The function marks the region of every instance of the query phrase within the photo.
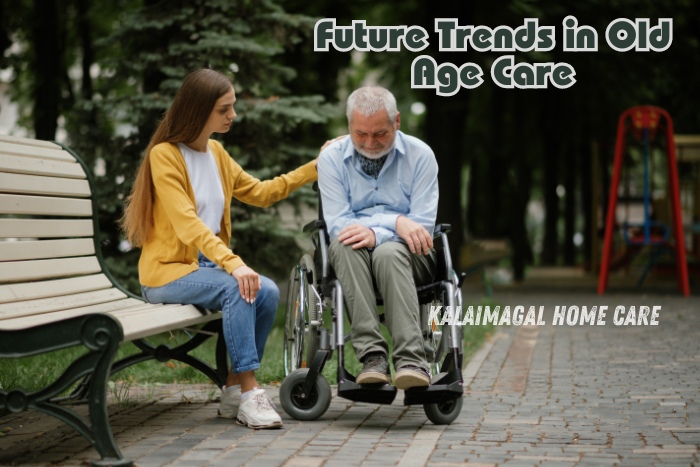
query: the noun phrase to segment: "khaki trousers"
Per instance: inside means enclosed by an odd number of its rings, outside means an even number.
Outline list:
[[[436,254],[434,250],[427,256],[411,254],[406,244],[393,241],[383,243],[372,251],[365,248],[354,250],[335,239],[330,244],[330,259],[337,277],[343,288],[344,300],[351,323],[351,340],[357,356],[361,360],[369,352],[382,352],[388,356],[388,346],[380,332],[373,277],[384,302],[385,323],[389,330],[393,341],[393,366],[398,369],[406,365],[413,365],[428,370],[420,323],[420,311],[415,285],[426,285],[434,279],[436,268]]]

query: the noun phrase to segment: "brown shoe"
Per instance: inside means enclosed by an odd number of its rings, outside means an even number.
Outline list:
[[[357,384],[373,384],[380,383],[389,384],[391,380],[390,378],[388,361],[385,355],[381,353],[375,352],[365,356],[363,360],[363,368],[359,375],[357,376],[356,381]]]
[[[426,371],[418,367],[410,365],[407,365],[397,370],[394,379],[395,386],[399,389],[404,390],[415,387],[425,387],[430,385],[430,376]]]

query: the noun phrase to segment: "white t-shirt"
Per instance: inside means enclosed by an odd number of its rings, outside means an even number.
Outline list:
[[[207,145],[207,153],[193,150],[184,144],[178,143],[179,148],[185,160],[195,196],[198,217],[211,229],[214,234],[219,234],[224,210],[224,195],[219,170],[211,150]]]

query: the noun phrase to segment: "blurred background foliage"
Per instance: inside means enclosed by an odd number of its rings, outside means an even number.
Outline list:
[[[402,114],[402,129],[425,140],[434,150],[439,162],[441,195],[439,221],[453,224],[452,247],[454,258],[471,238],[506,238],[512,246],[511,262],[515,279],[523,279],[527,265],[589,265],[593,227],[592,192],[598,186],[591,169],[592,148],[599,149],[602,167],[609,166],[618,114],[632,105],[657,105],[671,112],[678,133],[700,133],[700,9],[694,0],[587,0],[583,2],[524,0],[429,2],[424,0],[331,2],[324,0],[129,0],[0,0],[0,68],[8,77],[10,98],[19,106],[18,126],[39,139],[64,141],[94,168],[99,199],[103,250],[116,277],[137,291],[137,251],[127,249],[116,226],[137,165],[157,122],[186,73],[200,67],[211,67],[231,75],[238,97],[236,122],[222,140],[230,153],[248,171],[262,180],[292,169],[314,157],[325,140],[347,131],[341,104],[351,90],[365,83],[383,84],[396,94]],[[576,71],[577,84],[567,89],[522,90],[501,88],[492,83],[488,70],[499,53],[438,52],[434,18],[459,18],[459,25],[520,26],[525,18],[538,18],[540,25],[555,26],[557,45],[551,52],[515,53],[517,62],[569,62]],[[257,270],[282,280],[300,254],[294,232],[281,226],[277,209],[261,210],[233,202],[234,249]],[[350,25],[353,19],[364,19],[371,26],[420,25],[430,33],[430,47],[422,52],[349,53],[313,51],[313,26],[317,18],[337,18],[337,25]],[[448,97],[437,96],[434,90],[410,89],[410,63],[418,54],[429,54],[439,63],[477,62],[485,72],[483,85]],[[605,28],[612,20],[620,18],[673,18],[673,45],[664,52],[614,52],[604,41]],[[562,52],[562,19],[569,14],[598,31],[598,52]],[[315,203],[315,196],[307,186],[292,197],[293,206]],[[533,201],[541,207],[541,216],[531,211]]]

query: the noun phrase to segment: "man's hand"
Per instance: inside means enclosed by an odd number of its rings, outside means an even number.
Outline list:
[[[428,255],[433,247],[433,239],[426,229],[421,225],[411,220],[404,216],[398,216],[396,223],[396,232],[407,244],[411,253],[418,254]]]
[[[368,248],[373,248],[376,244],[376,239],[374,231],[367,227],[358,224],[354,224],[344,228],[339,234],[338,239],[345,245],[352,245],[353,249]]]
[[[261,287],[261,280],[259,274],[247,266],[244,265],[239,267],[232,271],[231,275],[237,280],[239,287],[240,294],[245,301],[249,303],[253,303],[257,294]]]

